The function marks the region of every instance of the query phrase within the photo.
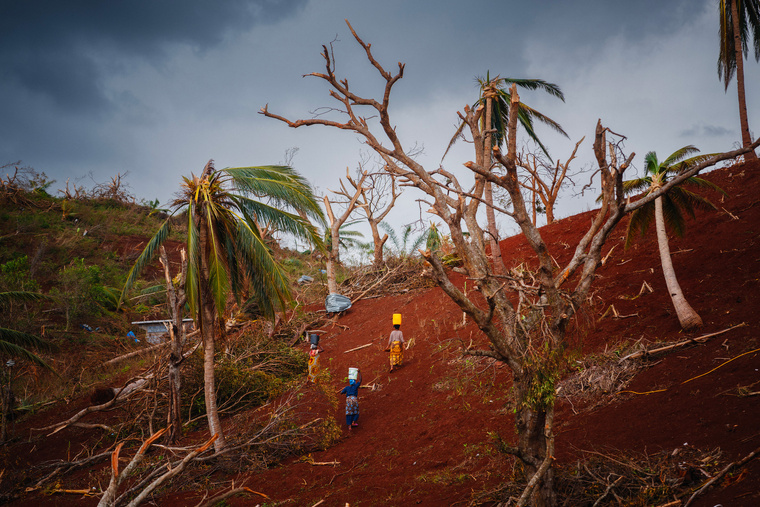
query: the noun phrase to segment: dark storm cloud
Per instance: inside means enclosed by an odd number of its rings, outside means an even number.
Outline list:
[[[82,1],[26,1],[4,0],[0,5],[0,84],[6,93],[13,92],[48,99],[59,108],[80,113],[97,112],[108,105],[108,100],[101,87],[101,79],[105,72],[114,72],[126,60],[136,58],[159,64],[167,52],[178,45],[184,45],[201,52],[222,43],[226,39],[257,24],[275,22],[302,8],[306,0],[172,0],[163,1],[149,0],[119,1],[88,0]]]
[[[735,132],[724,127],[713,125],[696,125],[680,132],[680,137],[687,138],[698,136],[702,136],[710,138],[724,137],[733,135]]]

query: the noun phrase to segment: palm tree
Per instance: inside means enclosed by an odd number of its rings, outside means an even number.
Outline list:
[[[412,237],[412,225],[402,226],[400,238],[391,225],[386,222],[381,222],[380,225],[386,232],[394,247],[396,255],[403,261],[413,256],[420,247],[426,243],[430,234],[430,230],[425,230],[415,238]]]
[[[476,77],[480,90],[480,97],[472,107],[484,106],[485,111],[481,118],[481,130],[491,130],[494,134],[486,134],[484,150],[487,166],[491,166],[492,147],[505,144],[511,97],[509,86],[513,84],[528,90],[542,90],[564,102],[564,96],[558,85],[538,79],[517,79],[496,77],[492,79],[488,70],[485,78]],[[518,121],[532,140],[537,143],[546,156],[551,160],[546,149],[537,136],[534,129],[535,120],[543,123],[567,138],[567,134],[557,122],[519,101]],[[497,273],[504,274],[493,206],[492,185],[486,181],[484,189],[484,199],[486,206],[487,229],[490,237],[491,255]],[[448,147],[460,136],[464,125],[463,121]]]
[[[50,348],[49,343],[36,336],[12,329],[0,327],[0,355],[26,359],[33,363],[52,371],[52,368],[41,358],[26,347]],[[7,422],[12,400],[10,378],[9,372],[7,391],[4,386],[0,387],[2,412],[0,416],[0,442],[5,442],[7,435]],[[29,302],[47,298],[43,295],[26,291],[12,291],[8,292],[0,292],[0,307],[13,302]]]
[[[48,369],[52,368],[39,356],[28,350],[28,347],[45,348],[51,348],[48,342],[34,335],[11,329],[0,327],[0,354],[28,360],[33,363]],[[10,291],[8,292],[0,292],[0,307],[4,306],[12,302],[28,302],[37,301],[48,298],[44,295],[26,291]]]
[[[760,59],[760,0],[719,0],[720,34],[720,50],[718,62],[718,72],[720,79],[724,82],[726,90],[735,72],[736,74],[742,142],[745,148],[752,143],[748,122],[745,92],[743,60],[748,54],[750,32],[751,30],[756,61]],[[747,159],[756,160],[757,156],[753,150],[744,155]]]
[[[686,300],[676,278],[670,254],[666,228],[682,237],[685,226],[684,211],[693,217],[696,208],[707,209],[715,209],[714,205],[708,200],[680,186],[675,186],[670,191],[632,212],[627,232],[626,248],[630,245],[636,233],[645,234],[654,216],[662,268],[668,290],[682,328],[687,330],[702,326],[702,319]],[[700,151],[690,144],[671,154],[664,162],[659,162],[655,152],[649,152],[645,157],[646,175],[641,178],[624,182],[623,187],[626,194],[634,194],[646,190],[645,195],[662,187],[670,177],[712,156],[711,154],[685,158]],[[709,188],[725,193],[717,185],[697,177],[690,177],[683,184],[704,188]]]
[[[285,166],[267,166],[232,168],[217,171],[210,160],[199,177],[185,178],[177,197],[170,205],[171,214],[149,242],[130,272],[122,293],[122,297],[168,236],[171,228],[171,216],[186,211],[188,223],[187,241],[188,269],[185,286],[189,307],[204,342],[204,382],[207,416],[210,433],[219,435],[214,445],[217,453],[226,446],[217,410],[214,373],[214,349],[215,337],[230,291],[236,296],[245,290],[254,297],[261,312],[270,319],[278,310],[283,310],[290,295],[288,279],[261,236],[262,223],[302,238],[321,248],[322,242],[317,230],[307,219],[282,209],[291,209],[324,224],[324,218],[310,185],[295,170]]]

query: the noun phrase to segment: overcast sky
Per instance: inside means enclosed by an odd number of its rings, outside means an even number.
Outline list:
[[[320,46],[334,41],[337,69],[359,92],[376,93],[383,85],[344,25],[346,17],[388,70],[400,61],[406,64],[405,76],[395,87],[391,115],[405,144],[425,147],[419,161],[434,170],[456,128],[458,110],[477,99],[476,76],[491,75],[543,79],[561,86],[566,103],[538,92],[521,92],[521,99],[559,122],[569,134],[569,141],[546,129],[538,132],[554,159],[566,159],[574,143],[586,135],[576,167],[592,163],[591,143],[597,119],[628,138],[625,149],[638,153],[633,163],[640,174],[644,154],[653,149],[663,158],[684,145],[694,144],[704,152],[734,150],[740,138],[735,81],[726,92],[717,75],[718,37],[717,0],[547,0],[540,2],[461,0],[222,0],[40,1],[0,0],[0,166],[18,160],[57,181],[52,190],[63,188],[67,180],[89,188],[124,173],[136,199],[168,201],[179,186],[182,175],[198,174],[210,158],[218,168],[283,163],[287,149],[298,147],[293,163],[322,193],[334,188],[348,166],[353,171],[366,149],[349,133],[316,127],[293,129],[257,113],[262,106],[291,118],[308,117],[317,107],[332,105],[323,82],[302,75],[323,69]],[[750,129],[760,122],[760,66],[751,58],[746,67]],[[391,221],[397,228],[420,216],[414,201],[422,196],[409,188]],[[444,164],[453,170],[472,157],[466,144],[460,143]],[[588,201],[576,198],[560,203],[560,217],[593,207]]]

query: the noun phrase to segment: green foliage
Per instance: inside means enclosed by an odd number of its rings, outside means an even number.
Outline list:
[[[108,308],[112,308],[114,296],[113,289],[107,289],[102,284],[100,267],[93,265],[87,266],[82,258],[73,261],[62,269],[59,274],[60,287],[51,290],[51,295],[55,296],[63,306],[67,321],[67,329],[73,321],[77,321],[87,316],[99,316]]]
[[[0,265],[0,289],[11,291],[34,291],[38,290],[38,285],[31,276],[30,268],[27,255],[24,255]]]
[[[521,399],[517,399],[517,404],[536,410],[542,410],[553,405],[556,397],[556,385],[567,368],[568,360],[560,350],[549,351],[547,346],[542,354],[536,353],[525,359],[523,367],[522,378],[527,380],[527,384],[521,384],[522,394]]]
[[[402,227],[400,236],[387,222],[380,222],[380,227],[384,229],[388,235],[392,248],[389,249],[392,255],[402,260],[408,259],[414,256],[419,248],[427,242],[431,236],[431,232],[429,229],[423,231],[415,238],[412,237],[412,225],[407,225]],[[431,243],[435,244],[434,238]]]
[[[306,372],[307,356],[300,351],[292,348],[279,341],[263,341],[258,335],[245,335],[236,339],[234,344],[229,344],[226,354],[218,354],[215,369],[217,404],[222,409],[235,411],[250,407],[259,406],[280,395],[290,386],[290,382],[304,377]],[[189,409],[194,415],[205,414],[205,403],[203,395],[193,396],[195,392],[203,391],[203,359],[201,350],[190,358],[186,372],[187,378],[183,379],[183,405],[185,414]]]

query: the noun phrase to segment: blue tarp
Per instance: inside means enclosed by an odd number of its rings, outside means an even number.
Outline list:
[[[338,313],[346,310],[351,307],[351,301],[348,297],[334,293],[330,293],[326,298],[325,303],[326,311],[329,313]]]

